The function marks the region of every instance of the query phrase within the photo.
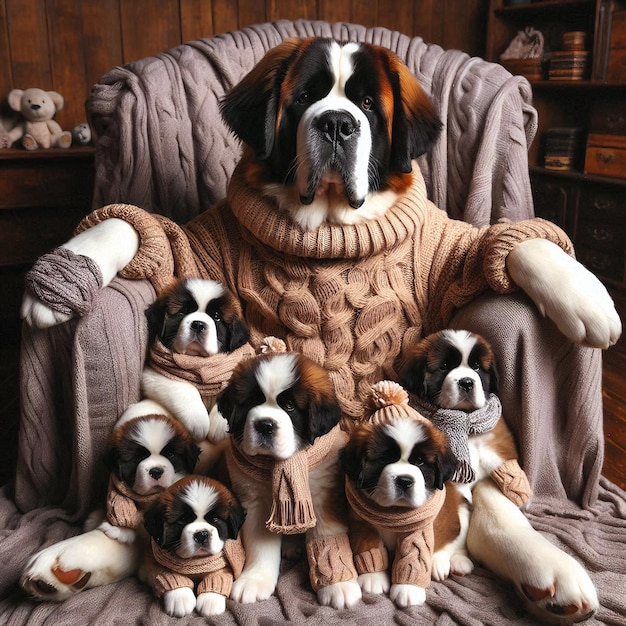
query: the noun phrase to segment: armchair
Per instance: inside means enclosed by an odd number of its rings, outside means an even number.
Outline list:
[[[439,109],[445,129],[433,152],[420,160],[430,198],[453,217],[479,225],[530,218],[533,213],[526,152],[537,128],[529,83],[496,65],[380,28],[302,21],[280,21],[193,42],[109,72],[93,89],[86,108],[97,137],[94,208],[116,202],[132,203],[182,224],[225,195],[228,180],[239,157],[239,147],[218,116],[218,99],[253,67],[266,51],[287,37],[316,35],[373,42],[393,49],[408,65]],[[0,555],[12,565],[0,574],[0,590],[11,590],[28,556],[44,545],[79,532],[78,524],[103,498],[105,474],[100,462],[110,428],[128,404],[139,399],[139,379],[148,336],[143,313],[156,294],[148,281],[131,281],[121,276],[93,297],[89,311],[82,317],[45,331],[24,326],[21,368],[22,414],[14,499],[3,497],[0,512],[5,538],[0,545]],[[626,612],[626,600],[614,597],[616,586],[625,582],[626,549],[610,532],[625,521],[626,495],[600,478],[602,456],[601,351],[571,344],[550,321],[542,318],[523,294],[504,297],[487,293],[454,313],[452,324],[481,333],[493,342],[500,367],[504,412],[522,450],[522,461],[536,495],[528,514],[532,522],[594,571],[604,618]],[[241,623],[251,619],[295,623],[391,623],[396,611],[387,598],[370,598],[347,616],[317,605],[300,564],[287,562],[275,597],[257,605],[232,605],[220,623]],[[479,568],[471,576],[434,585],[425,606],[408,611],[409,618],[433,622],[443,614],[456,623],[528,623],[506,584]],[[169,624],[148,592],[132,578],[107,588],[91,589],[89,604],[81,593],[61,605],[42,605],[36,610],[67,623],[134,621],[148,614]],[[16,615],[33,619],[34,607],[14,596],[0,603],[0,620]],[[519,367],[522,362],[535,364],[531,370]]]

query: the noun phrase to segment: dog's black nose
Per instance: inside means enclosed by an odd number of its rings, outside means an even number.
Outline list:
[[[206,323],[199,320],[195,320],[191,322],[190,326],[191,330],[196,331],[194,332],[200,333],[206,330]]]
[[[317,129],[322,132],[323,136],[332,143],[341,143],[351,137],[358,129],[358,124],[351,114],[344,111],[328,111],[321,115],[316,119],[314,124]]]
[[[275,421],[270,419],[262,419],[255,422],[254,426],[258,433],[266,437],[273,435],[276,427]]]
[[[401,490],[406,492],[408,490],[412,487],[414,483],[414,479],[412,477],[405,475],[400,475],[395,478],[396,484]]]
[[[196,543],[203,545],[206,543],[209,537],[209,532],[206,530],[201,530],[194,533],[193,538]]]
[[[149,476],[155,480],[159,480],[162,476],[164,472],[164,469],[160,467],[154,467],[149,470]]]
[[[465,377],[461,379],[458,382],[459,387],[466,391],[470,391],[474,388],[474,382],[473,378]]]

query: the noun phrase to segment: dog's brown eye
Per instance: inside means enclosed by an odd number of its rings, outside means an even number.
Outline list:
[[[472,369],[476,371],[480,370],[481,368],[480,364],[479,362],[475,362],[472,366]]]
[[[298,104],[302,104],[306,103],[309,99],[309,94],[308,92],[304,92],[297,98],[296,103]]]
[[[372,98],[368,96],[367,96],[363,98],[361,105],[364,110],[371,110],[371,107],[372,109],[374,103]]]
[[[217,310],[210,313],[211,316],[214,321],[218,321],[218,322],[222,320],[222,317],[219,311],[218,312]]]

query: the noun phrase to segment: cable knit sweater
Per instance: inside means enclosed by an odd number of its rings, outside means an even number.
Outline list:
[[[356,225],[345,226],[324,223],[316,231],[303,231],[269,199],[258,193],[246,180],[245,157],[235,171],[225,200],[210,208],[182,228],[162,216],[151,214],[131,205],[110,205],[92,213],[79,225],[79,232],[111,216],[127,220],[140,233],[140,250],[121,274],[127,278],[149,278],[158,290],[174,276],[200,276],[221,281],[239,296],[254,345],[258,345],[270,334],[285,339],[288,349],[302,353],[328,368],[346,416],[357,417],[362,413],[362,401],[373,383],[385,379],[396,379],[394,363],[403,348],[422,336],[446,326],[455,310],[489,288],[503,294],[517,289],[504,268],[507,254],[519,241],[539,237],[549,239],[571,254],[573,246],[563,231],[550,222],[538,219],[479,228],[450,218],[427,199],[423,177],[415,164],[411,189],[381,218]]]

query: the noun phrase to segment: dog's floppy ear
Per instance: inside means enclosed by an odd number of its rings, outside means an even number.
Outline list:
[[[268,51],[263,58],[220,102],[220,111],[225,122],[238,138],[253,149],[258,160],[267,160],[271,154],[274,142],[280,95],[280,88],[290,61],[298,50],[301,43],[299,39],[286,39],[282,43]]]
[[[408,352],[402,360],[398,368],[399,384],[409,392],[421,398],[425,398],[427,394],[426,381],[427,353],[421,349],[419,344]]]
[[[229,514],[226,523],[228,531],[228,535],[230,539],[236,539],[245,520],[246,516],[246,511],[241,505],[237,498],[233,496],[233,501],[231,504]]]
[[[441,490],[445,482],[449,480],[454,476],[457,462],[455,457],[448,449],[446,452],[438,456],[434,466],[435,474],[434,487]]]
[[[367,444],[367,438],[364,430],[360,431],[357,426],[353,431],[347,444],[340,452],[340,461],[344,472],[350,481],[354,484],[355,488],[359,489],[363,487],[365,474],[365,467],[368,461]]]
[[[149,535],[153,537],[159,547],[163,547],[165,540],[165,507],[157,501],[144,514],[144,526]]]
[[[184,448],[184,455],[185,469],[188,474],[192,474],[193,472],[201,452],[200,448],[196,444],[194,441],[190,441]]]
[[[490,378],[489,392],[497,395],[499,386],[499,375],[495,366],[496,365],[492,363],[488,371]]]
[[[146,309],[145,314],[148,324],[148,349],[152,346],[156,337],[163,333],[167,304],[164,298],[159,298]]]
[[[249,329],[242,319],[238,317],[234,317],[230,325],[229,344],[226,351],[230,352],[239,348],[249,341],[250,335]]]
[[[430,99],[411,72],[401,60],[392,53],[387,51],[389,62],[389,76],[394,97],[394,106],[392,126],[391,157],[390,165],[392,170],[404,173],[412,172],[412,160],[429,151],[440,133],[442,126],[441,122]]]

